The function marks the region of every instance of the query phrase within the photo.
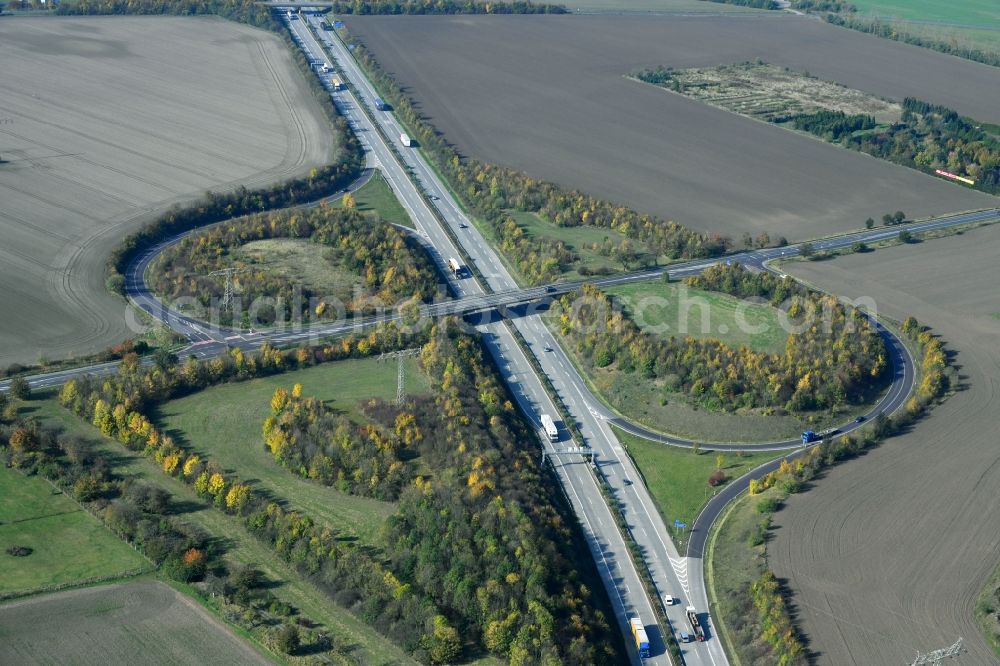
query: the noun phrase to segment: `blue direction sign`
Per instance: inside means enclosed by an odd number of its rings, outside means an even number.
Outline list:
[[[674,527],[678,529],[685,529],[687,526],[687,524],[683,522],[682,523],[679,519],[675,519],[674,523]]]
[[[334,21],[334,27],[339,29],[344,27],[344,23],[341,21]]]

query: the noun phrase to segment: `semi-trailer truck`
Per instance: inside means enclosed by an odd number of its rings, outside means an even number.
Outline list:
[[[631,618],[630,622],[632,634],[640,657],[646,658],[650,656],[649,640],[641,620],[638,618]]]
[[[413,146],[413,140],[405,133],[400,133],[400,140],[403,145],[407,147]]]
[[[336,76],[332,76],[330,80],[331,86],[334,91],[339,91],[344,89],[344,85],[340,78]]]
[[[686,615],[695,637],[697,641],[705,641],[705,636],[703,628],[698,618],[696,609],[692,606],[688,606],[686,609]]]
[[[548,438],[552,443],[558,441],[559,435],[558,428],[549,414],[542,414],[541,417],[542,426],[545,431]]]

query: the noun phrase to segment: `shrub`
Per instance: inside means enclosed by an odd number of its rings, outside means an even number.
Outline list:
[[[708,485],[714,487],[719,486],[727,480],[727,476],[723,470],[717,469],[709,476],[708,481]]]
[[[6,551],[9,555],[17,557],[24,557],[29,555],[33,552],[32,548],[15,544],[8,547]]]

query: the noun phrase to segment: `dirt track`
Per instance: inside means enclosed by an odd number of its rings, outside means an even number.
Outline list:
[[[149,580],[75,590],[37,597],[0,606],[0,664],[70,664],[104,666],[108,664],[146,663],[167,664],[267,664],[271,662],[194,602],[162,583]]]
[[[932,327],[956,353],[964,387],[906,435],[894,439],[860,459],[836,467],[810,491],[793,497],[775,517],[775,536],[768,549],[775,574],[789,583],[802,627],[821,664],[905,664],[915,652],[948,646],[962,635],[969,651],[958,664],[985,664],[997,661],[973,624],[975,597],[1000,558],[1000,444],[996,428],[1000,399],[1000,301],[996,288],[1000,278],[1000,228],[994,225],[959,236],[818,263],[787,265],[788,271],[842,295],[874,297],[883,313],[899,318],[911,314]]]
[[[0,144],[0,239],[0,307],[5,323],[0,329],[0,365],[98,351],[130,334],[125,324],[123,301],[107,295],[103,282],[104,258],[117,241],[171,203],[188,200],[206,191],[279,181],[329,161],[335,146],[321,111],[278,38],[265,32],[218,19],[109,17],[65,18],[0,19]]]
[[[876,94],[898,98],[908,94],[951,105],[982,120],[1000,121],[1000,70],[793,16],[773,14],[736,17],[597,16],[393,17],[348,17],[348,27],[363,38],[379,61],[408,87],[437,128],[464,153],[506,165],[699,228],[739,236],[744,230],[799,239],[862,226],[865,218],[900,209],[913,216],[997,205],[997,199],[767,124],[744,118],[624,77],[637,69],[651,66],[698,67],[762,58],[774,64],[808,70],[812,75]]]

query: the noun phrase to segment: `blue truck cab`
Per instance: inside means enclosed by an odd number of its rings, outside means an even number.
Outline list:
[[[811,430],[807,430],[802,433],[801,438],[803,444],[808,444],[813,442],[817,440],[818,438],[817,434]]]

